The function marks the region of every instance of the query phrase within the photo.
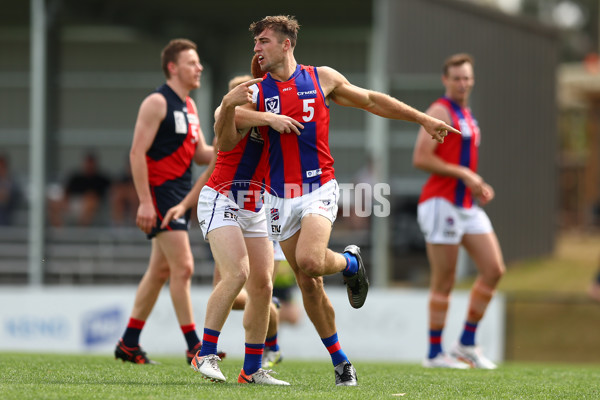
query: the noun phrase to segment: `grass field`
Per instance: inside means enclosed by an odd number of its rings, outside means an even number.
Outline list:
[[[320,361],[314,362],[286,359],[278,368],[276,377],[291,382],[291,387],[272,387],[241,385],[235,384],[242,360],[226,359],[220,365],[229,382],[222,384],[208,383],[186,365],[181,357],[156,357],[161,365],[141,366],[117,362],[110,355],[100,356],[0,353],[0,399],[262,399],[420,399],[600,399],[600,340],[598,336],[600,305],[589,300],[585,292],[595,273],[600,255],[600,235],[567,234],[559,238],[555,255],[544,259],[523,261],[510,266],[499,288],[514,300],[517,318],[511,317],[516,330],[509,334],[509,359],[525,357],[553,362],[506,362],[496,371],[470,370],[466,371],[430,370],[415,364],[363,362],[354,360],[359,380],[359,387],[335,387],[331,363]],[[587,364],[573,362],[585,358],[574,352],[573,348],[590,353]],[[470,281],[460,284],[465,288],[470,287]],[[515,296],[528,301],[515,301]],[[545,301],[535,300],[541,296]],[[543,359],[540,354],[549,355]]]
[[[359,381],[359,387],[335,387],[331,363],[286,360],[279,365],[277,377],[291,382],[290,387],[271,387],[235,384],[242,360],[226,359],[220,365],[229,382],[218,384],[205,381],[180,358],[157,358],[161,365],[137,365],[115,361],[112,357],[102,356],[0,353],[0,398],[5,399],[271,399],[392,399],[396,398],[417,399],[600,399],[600,365],[504,364],[496,371],[469,370],[465,371],[425,369],[415,364],[356,362]]]

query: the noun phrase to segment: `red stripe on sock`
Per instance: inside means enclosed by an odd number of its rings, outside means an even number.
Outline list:
[[[205,333],[203,336],[203,342],[219,343],[218,342],[218,336],[210,335]]]
[[[430,337],[430,343],[433,344],[440,344],[441,342],[441,337]]]
[[[144,325],[145,325],[145,321],[132,318],[130,318],[127,327],[130,328],[139,329],[139,330],[143,329]]]
[[[330,354],[332,354],[340,350],[341,349],[341,345],[338,343],[340,342],[336,342],[336,343],[328,347],[327,348]]]
[[[246,347],[245,350],[245,354],[247,354],[258,355],[263,354],[263,348],[256,349],[254,348]]]
[[[194,331],[196,326],[195,327],[195,323],[191,323],[193,324],[183,325],[180,326],[183,333],[186,334],[189,332]]]

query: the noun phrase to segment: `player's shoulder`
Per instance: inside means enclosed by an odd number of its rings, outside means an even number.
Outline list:
[[[426,112],[429,115],[444,121],[444,122],[449,123],[451,122],[450,114],[449,113],[449,109],[447,105],[440,101],[436,101],[430,105]]]
[[[315,67],[321,87],[324,91],[326,96],[337,88],[348,82],[348,80],[339,72],[333,68],[328,66],[321,66]]]
[[[147,96],[142,102],[140,106],[140,113],[157,115],[155,116],[159,117],[164,117],[167,112],[167,100],[161,93],[153,92]]]
[[[167,104],[167,100],[165,96],[160,92],[153,92],[148,95],[145,98],[142,103],[142,105],[146,104],[153,105],[165,105]]]
[[[320,66],[316,67],[317,66],[313,67],[320,77],[330,77],[341,76],[341,73],[334,69],[334,68],[327,66]]]

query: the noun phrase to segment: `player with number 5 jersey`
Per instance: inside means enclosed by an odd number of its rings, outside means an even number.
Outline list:
[[[266,188],[264,199],[269,234],[272,240],[279,241],[286,258],[293,270],[302,293],[305,308],[331,358],[334,367],[336,386],[357,386],[356,371],[339,343],[332,305],[324,290],[323,276],[341,273],[347,286],[348,299],[352,307],[360,309],[366,300],[369,284],[358,246],[348,245],[342,254],[329,250],[328,245],[333,223],[336,219],[339,188],[334,175],[333,159],[329,147],[329,102],[333,101],[339,105],[359,108],[384,117],[413,121],[423,125],[431,136],[440,142],[450,132],[459,132],[440,120],[428,116],[389,96],[352,85],[344,76],[332,68],[307,66],[297,63],[294,54],[299,27],[296,18],[281,15],[265,17],[249,26],[254,39],[254,52],[264,79],[256,85],[253,97],[256,104],[254,110],[287,115],[304,125],[299,136],[281,134],[267,127],[258,128],[268,137]],[[251,123],[239,118],[236,110],[236,126],[238,130]],[[252,110],[252,104],[241,106]]]
[[[257,110],[286,115],[302,123],[304,127],[301,135],[282,135],[267,126],[258,129],[268,134],[269,139],[267,176],[265,181],[267,190],[271,195],[288,198],[301,196],[319,188],[334,178],[333,158],[330,151],[328,139],[329,133],[329,108],[319,82],[315,67],[298,65],[293,74],[286,82],[277,81],[268,73],[263,81],[257,85],[259,89],[255,94]]]

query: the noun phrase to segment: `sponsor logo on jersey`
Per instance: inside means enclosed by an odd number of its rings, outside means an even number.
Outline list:
[[[279,96],[273,96],[275,97],[266,98],[265,101],[265,111],[277,114],[281,113],[280,112],[280,103]]]
[[[189,123],[195,125],[199,125],[199,119],[196,114],[187,114],[187,116]]]
[[[187,134],[188,132],[188,126],[186,121],[185,114],[181,111],[174,111],[173,113],[175,125],[175,133],[180,134]]]
[[[286,87],[282,89],[282,92],[284,92],[292,90],[292,87]]]
[[[315,89],[308,91],[302,91],[298,92],[298,97],[301,99],[309,98],[313,98],[316,97],[317,93],[317,90]]]
[[[306,175],[308,179],[309,178],[317,176],[322,174],[322,170],[320,167],[319,169],[311,170],[306,171]]]

